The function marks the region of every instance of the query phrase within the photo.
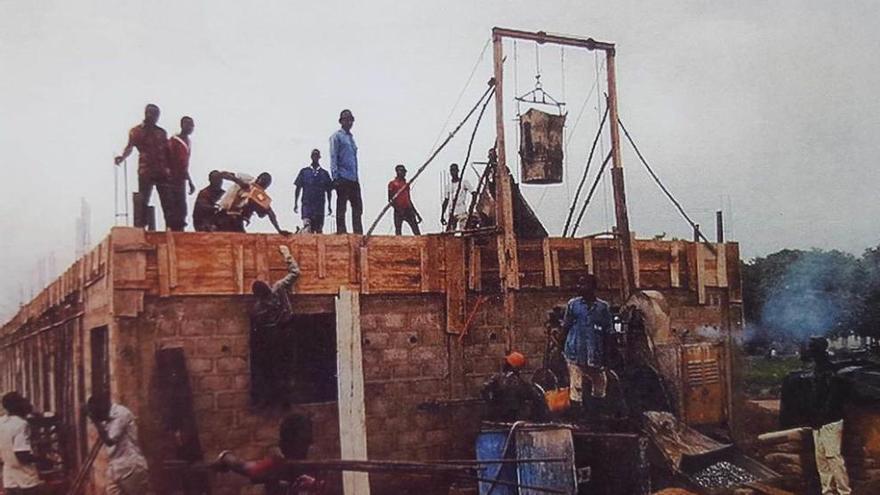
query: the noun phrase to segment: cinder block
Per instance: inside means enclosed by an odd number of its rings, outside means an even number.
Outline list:
[[[405,323],[405,318],[404,314],[400,313],[388,313],[381,316],[379,323],[381,328],[398,329],[403,328]]]
[[[234,372],[232,373],[244,372],[248,370],[248,363],[246,359],[241,357],[222,357],[216,359],[217,372]]]
[[[195,394],[193,397],[193,407],[196,412],[210,411],[215,408],[215,399],[213,393],[206,393],[204,394]]]
[[[197,380],[197,391],[202,392],[207,392],[229,390],[233,388],[234,377],[227,375],[208,375],[202,377]]]
[[[384,360],[389,361],[403,361],[408,359],[409,355],[409,351],[406,349],[387,349],[382,351],[382,356]]]
[[[223,392],[216,395],[216,404],[218,409],[234,409],[247,407],[249,403],[249,394],[244,392]]]
[[[213,370],[213,359],[209,358],[191,358],[187,360],[187,366],[190,373],[195,374],[202,374],[210,372]]]
[[[365,353],[368,348],[375,349],[381,349],[387,347],[389,344],[390,334],[386,332],[376,331],[371,331],[367,332],[364,332],[362,338],[362,344]]]
[[[180,325],[180,335],[185,337],[208,336],[214,335],[216,326],[216,320],[210,319],[190,319]]]
[[[424,346],[413,349],[410,353],[410,359],[415,361],[424,362],[440,362],[445,360],[446,356],[446,349],[439,346]]]

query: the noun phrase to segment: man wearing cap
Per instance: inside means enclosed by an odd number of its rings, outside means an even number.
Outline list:
[[[828,352],[828,340],[823,337],[811,337],[808,346],[808,358],[814,361],[812,392],[809,402],[810,408],[809,414],[814,444],[816,463],[823,495],[830,494],[847,495],[852,492],[841,449],[843,432],[843,408],[846,392],[844,381],[837,376],[835,367],[831,361]]]
[[[613,320],[608,303],[596,297],[597,280],[593,274],[587,274],[579,279],[577,285],[578,296],[568,302],[563,319],[563,329],[567,334],[563,354],[567,362],[570,384],[570,398],[574,411],[581,409],[592,418],[598,417],[598,409],[602,403],[597,400],[605,399],[607,380],[604,369],[604,336],[612,331]],[[591,400],[583,395],[583,381],[586,377],[591,383]],[[584,408],[586,401],[595,402],[590,408]]]
[[[330,136],[330,148],[331,174],[337,197],[337,209],[336,213],[337,229],[337,234],[343,234],[347,233],[345,218],[348,203],[350,203],[352,211],[352,228],[354,233],[361,234],[363,230],[362,225],[362,214],[363,206],[358,174],[357,146],[351,131],[354,121],[354,117],[351,111],[347,109],[341,112],[339,117],[340,129]]]
[[[409,225],[413,235],[420,235],[420,230],[418,224],[420,220],[419,216],[412,202],[410,194],[410,187],[406,179],[406,175],[407,171],[404,165],[400,164],[395,167],[396,178],[388,183],[388,200],[392,204],[394,211],[394,217],[395,235],[402,235],[402,225],[404,221]]]
[[[481,391],[481,396],[487,403],[486,421],[511,422],[521,420],[537,421],[543,418],[545,405],[543,396],[536,387],[529,383],[519,374],[526,364],[526,356],[514,350],[505,356],[501,372],[495,374],[485,383]]]

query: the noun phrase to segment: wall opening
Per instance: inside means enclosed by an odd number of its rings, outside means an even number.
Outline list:
[[[108,326],[96,327],[90,331],[91,369],[91,394],[105,394],[109,396],[110,392],[109,348],[108,335]]]
[[[253,329],[251,333],[251,400],[255,406],[271,406],[335,401],[337,397],[336,362],[336,326],[335,315],[331,313],[295,314],[289,323],[272,328]]]

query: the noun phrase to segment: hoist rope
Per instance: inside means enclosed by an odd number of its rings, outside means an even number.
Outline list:
[[[601,178],[602,178],[606,167],[611,158],[612,154],[613,153],[609,152],[603,162],[584,202],[574,226],[571,232],[571,237],[575,236],[581,221],[589,204]]]
[[[436,157],[440,152],[452,139],[470,118],[487,97],[490,99],[495,90],[495,81],[493,77],[488,84],[489,86],[476,103],[469,111],[462,121],[452,130],[444,141],[440,144],[407,182],[406,186],[398,190],[396,194],[391,198],[388,201],[371,225],[363,239],[365,245],[381,219],[388,210],[399,195],[404,191],[409,190],[410,186]]]
[[[481,120],[488,105],[492,100],[491,96],[494,94],[494,88],[490,93],[490,97],[486,99],[479,113],[472,132],[469,142],[465,159],[460,172],[460,177],[454,194],[450,212],[445,231],[449,232],[454,225],[453,217],[464,179],[467,170],[474,142]],[[467,223],[467,219],[464,221]]]
[[[491,41],[491,37],[486,40],[477,59],[474,64],[470,73],[455,102],[432,145],[434,149],[440,140],[445,130],[456,110],[472,80],[479,66],[482,61]]]
[[[702,232],[685,211],[681,205],[672,194],[665,186],[643,156],[621,120],[618,117],[618,122],[626,137],[636,154],[650,175],[659,187],[673,204],[698,236],[707,244],[712,243],[704,236]]]
[[[571,204],[562,235],[563,237],[567,236],[569,227],[581,192],[587,178],[591,162],[602,133],[608,114],[608,108],[606,105],[606,110],[591,146],[590,150],[583,174],[578,186]]]

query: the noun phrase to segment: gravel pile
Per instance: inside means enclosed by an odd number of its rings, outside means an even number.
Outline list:
[[[758,480],[755,476],[744,469],[736,465],[726,461],[720,461],[694,473],[692,477],[699,485],[705,488],[725,488]]]

